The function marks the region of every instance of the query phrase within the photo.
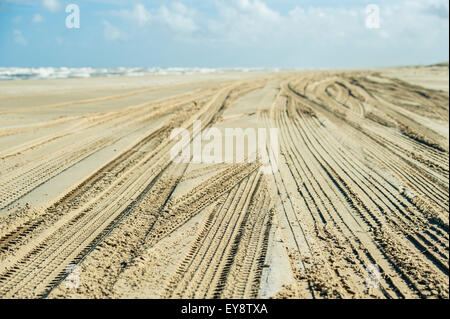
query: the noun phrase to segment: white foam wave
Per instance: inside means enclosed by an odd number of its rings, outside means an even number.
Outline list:
[[[195,74],[207,74],[223,72],[249,72],[262,70],[264,69],[240,68],[179,68],[175,67],[169,68],[160,68],[156,67],[152,68],[126,68],[122,67],[114,68],[90,68],[92,67],[77,68],[57,67],[21,68],[9,67],[11,68],[0,67],[0,80],[9,80],[44,79],[75,78],[101,77],[102,76],[108,77],[113,76],[133,76],[156,75],[172,75]]]

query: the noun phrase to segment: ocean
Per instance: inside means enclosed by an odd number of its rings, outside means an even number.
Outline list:
[[[139,67],[131,68],[120,67],[116,68],[94,68],[88,67],[78,68],[56,67],[21,68],[13,67],[0,67],[0,80],[17,80],[40,79],[80,78],[99,77],[126,76],[162,75],[202,74],[218,73],[225,72],[245,72],[260,71],[265,69],[249,68],[158,68],[160,67],[144,68]],[[278,71],[274,69],[270,71]]]

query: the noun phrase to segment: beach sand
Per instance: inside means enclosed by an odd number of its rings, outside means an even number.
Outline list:
[[[248,72],[184,75],[12,81],[0,81],[0,298],[413,298],[448,298],[449,140],[448,66],[352,71]],[[237,163],[175,163],[170,155],[176,141],[170,138],[173,129],[185,128],[192,133],[195,121],[201,121],[201,129],[217,128],[224,138],[227,128],[258,129],[277,128],[279,148],[275,173],[264,174],[261,161]],[[247,151],[252,144],[246,140],[235,148]]]

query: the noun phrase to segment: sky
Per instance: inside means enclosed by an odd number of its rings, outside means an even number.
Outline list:
[[[89,0],[0,0],[0,67],[225,67],[321,69],[330,68],[365,68],[439,63],[449,60],[449,0],[223,0]],[[80,28],[67,28],[66,19],[69,14],[65,10],[68,4],[76,4],[80,12]],[[379,7],[378,23],[373,10],[367,11],[369,4]]]

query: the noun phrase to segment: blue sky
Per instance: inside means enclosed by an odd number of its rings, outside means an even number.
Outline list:
[[[0,0],[0,66],[13,67],[65,66],[72,67],[269,67],[314,69],[321,68],[357,68],[400,65],[424,64],[448,61],[449,51],[449,0],[341,0],[143,0],[139,1],[103,0]],[[65,23],[66,15],[65,8],[71,2],[80,7],[80,29],[67,29]],[[365,8],[371,3],[380,7],[380,29],[367,29]]]

